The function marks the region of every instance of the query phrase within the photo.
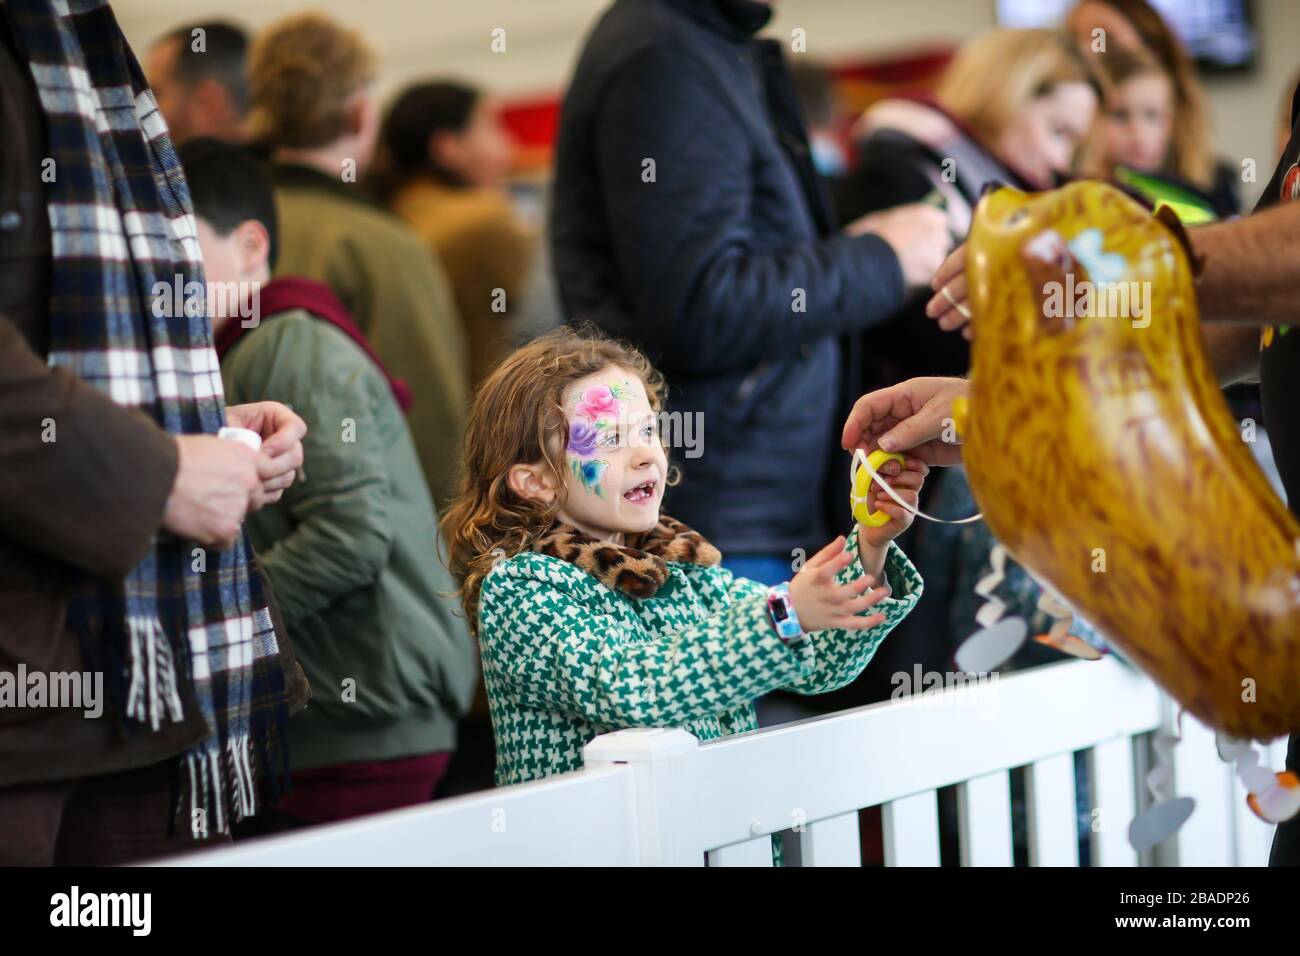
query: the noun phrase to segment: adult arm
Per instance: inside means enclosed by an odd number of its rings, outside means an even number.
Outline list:
[[[109,579],[121,578],[142,559],[161,523],[179,466],[176,440],[141,413],[118,405],[97,389],[62,370],[52,369],[36,354],[11,322],[0,316],[0,532],[34,551]]]
[[[1206,339],[1207,353],[1222,387],[1242,382],[1256,382],[1259,378],[1259,329],[1252,325],[1218,322],[1203,324],[1202,331]]]
[[[1203,323],[1238,323],[1254,325],[1289,324],[1300,320],[1300,203],[1289,203],[1238,219],[1202,226],[1187,230],[1195,255],[1204,259],[1204,269],[1197,283],[1198,310]],[[973,332],[966,304],[965,249],[964,245],[952,253],[936,275],[932,284],[935,294],[927,305],[927,314],[947,330],[961,328],[968,338]],[[1233,338],[1235,349],[1246,339]],[[1220,370],[1221,376],[1234,370],[1226,368]],[[963,304],[960,310],[950,299]]]
[[[1196,285],[1202,321],[1207,323],[1238,322],[1256,325],[1287,324],[1300,321],[1300,203],[1287,203],[1247,217],[1200,227],[1188,231],[1196,254],[1205,260],[1204,271]]]
[[[871,660],[882,642],[920,600],[923,589],[920,575],[897,544],[890,542],[881,573],[889,595],[861,613],[863,617],[883,613],[885,620],[874,627],[859,630],[827,629],[808,634],[816,652],[816,665],[811,672],[786,685],[786,689],[805,695],[828,693],[846,686],[859,676]],[[868,573],[861,563],[858,545],[858,529],[856,525],[845,542],[845,549],[855,554],[855,560],[836,575],[837,584],[846,585],[855,582]]]

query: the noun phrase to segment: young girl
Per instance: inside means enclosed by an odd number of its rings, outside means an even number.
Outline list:
[[[505,785],[581,768],[583,746],[600,733],[636,726],[681,727],[703,740],[757,728],[752,701],[777,687],[812,695],[845,686],[862,671],[885,636],[912,608],[921,595],[921,579],[892,539],[909,525],[910,514],[874,488],[872,507],[889,515],[889,523],[837,538],[807,561],[788,584],[771,589],[722,569],[718,551],[697,533],[659,512],[670,469],[656,425],[665,386],[642,354],[614,343],[561,329],[518,349],[484,381],[475,398],[466,433],[461,494],[441,522],[470,626],[478,636],[497,749],[496,783]],[[914,506],[927,467],[911,460],[903,470],[894,462],[881,469],[901,496]]]
[[[1110,168],[1121,167],[1141,173],[1158,173],[1166,170],[1172,141],[1174,114],[1174,88],[1170,78],[1154,57],[1139,50],[1116,49],[1099,58],[1099,62],[1111,83],[1104,123],[1104,161]]]
[[[1097,58],[1110,84],[1104,120],[1096,145],[1100,150],[1094,173],[1100,177],[1110,179],[1149,203],[1170,205],[1185,224],[1192,225],[1212,221],[1217,215],[1216,198],[1171,171],[1169,160],[1173,146],[1175,123],[1175,89],[1172,79],[1157,59],[1140,49],[1116,48]]]

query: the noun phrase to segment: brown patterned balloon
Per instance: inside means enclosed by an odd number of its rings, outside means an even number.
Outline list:
[[[987,194],[977,208],[967,247],[967,276],[975,322],[969,412],[960,424],[970,485],[990,528],[1016,558],[1046,582],[1195,716],[1236,738],[1264,739],[1300,729],[1300,527],[1259,469],[1221,395],[1200,330],[1191,264],[1181,227],[1101,183],[1079,183],[1033,196],[1004,188]]]

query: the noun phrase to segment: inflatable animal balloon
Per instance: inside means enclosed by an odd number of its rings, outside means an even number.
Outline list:
[[[1237,739],[1265,739],[1300,728],[1300,527],[1258,468],[1219,390],[1200,329],[1188,246],[1180,225],[1149,213],[1125,194],[1101,183],[1080,183],[1031,196],[1004,187],[988,193],[977,207],[968,241],[966,272],[975,321],[969,405],[958,424],[971,488],[989,526],[1014,557],[1050,586],[1197,718]]]

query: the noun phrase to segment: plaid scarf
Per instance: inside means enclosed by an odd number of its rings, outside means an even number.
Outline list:
[[[169,309],[176,282],[186,295],[204,286],[191,201],[162,117],[106,0],[1,0],[29,60],[46,121],[50,167],[47,197],[52,236],[49,363],[99,388],[122,406],[141,410],[171,434],[215,433],[225,420],[222,384],[205,308]],[[174,810],[188,806],[186,825],[218,834],[274,798],[287,774],[287,698],[277,639],[246,538],[221,553],[208,553],[161,530],[144,560],[119,583],[82,578],[69,605],[69,623],[80,639],[89,669],[103,671],[126,733],[156,731],[199,708],[209,735],[181,757]]]

